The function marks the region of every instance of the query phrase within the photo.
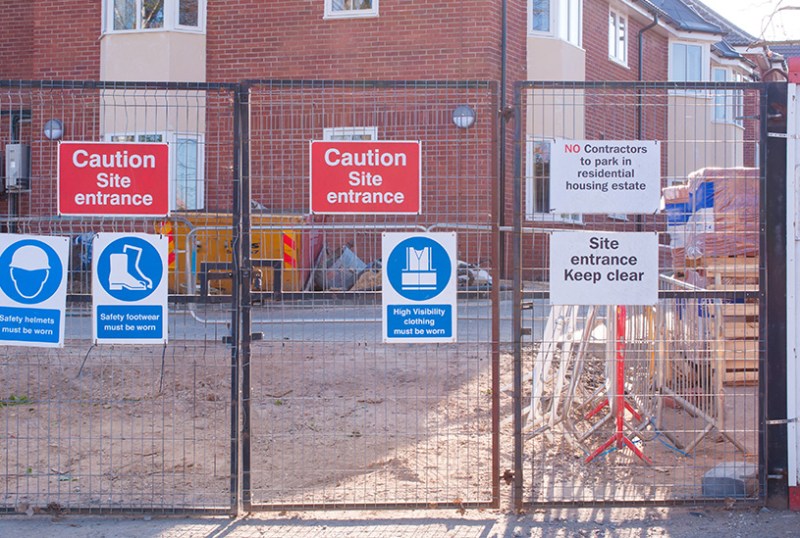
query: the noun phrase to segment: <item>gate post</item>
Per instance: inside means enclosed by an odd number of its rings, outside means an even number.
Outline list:
[[[512,396],[513,406],[514,440],[514,488],[513,492],[514,504],[517,509],[521,509],[523,502],[523,486],[522,457],[523,452],[522,431],[522,329],[521,324],[522,290],[521,269],[522,265],[521,248],[522,226],[522,189],[521,185],[522,169],[521,149],[523,141],[522,128],[521,98],[522,86],[516,82],[514,89],[514,152],[513,207],[512,258],[512,285],[513,289],[512,302],[513,377],[513,392]]]
[[[249,407],[251,322],[250,299],[250,201],[249,152],[249,85],[242,84],[237,86],[234,96],[234,109],[233,210],[232,261],[231,370],[231,505],[234,515],[238,515],[242,509],[248,510],[250,503],[250,420]],[[240,435],[239,412],[241,408],[241,435]]]
[[[787,83],[768,83],[762,94],[761,112],[762,122],[762,176],[760,198],[761,221],[764,227],[761,236],[765,262],[760,264],[760,319],[765,321],[760,323],[760,351],[766,349],[766,353],[760,353],[765,359],[759,374],[759,397],[762,421],[759,452],[762,485],[765,481],[766,502],[769,506],[785,508],[788,502],[787,468],[788,464],[787,439],[787,385],[780,380],[787,380],[787,308],[786,293],[787,245],[787,173]]]

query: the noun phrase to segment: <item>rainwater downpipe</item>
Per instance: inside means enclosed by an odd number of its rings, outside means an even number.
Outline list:
[[[656,13],[653,21],[638,32],[638,71],[637,80],[641,83],[643,80],[643,41],[644,33],[658,25],[659,21],[659,15]],[[637,140],[642,140],[642,129],[643,113],[642,109],[643,103],[642,90],[639,88],[637,100]]]
[[[643,80],[643,39],[644,33],[658,25],[660,16],[656,13],[652,22],[641,29],[638,33],[638,70],[637,79],[640,84]],[[636,112],[637,130],[636,135],[638,141],[643,139],[642,127],[643,119],[643,89],[641,83],[637,89],[637,107]],[[635,218],[637,232],[643,230],[641,215],[637,215]]]
[[[498,194],[500,201],[498,212],[495,219],[501,227],[505,224],[505,198],[506,190],[505,186],[506,154],[506,130],[509,117],[506,113],[507,69],[507,48],[508,44],[507,13],[507,0],[502,0],[501,7],[501,60],[499,112],[500,122],[500,130],[498,154],[499,165],[497,170],[499,179]],[[500,247],[499,251],[501,272],[505,273],[506,266],[505,261],[505,234],[501,234]]]

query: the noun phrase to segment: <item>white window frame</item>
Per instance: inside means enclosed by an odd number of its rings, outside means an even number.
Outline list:
[[[735,125],[743,128],[744,102],[744,94],[743,90],[727,89],[729,90],[714,90],[714,106],[712,112],[712,120],[716,123],[721,123]],[[713,82],[726,82],[731,81],[740,82],[744,82],[744,77],[741,73],[735,72],[729,68],[714,66],[712,69],[712,78]]]
[[[535,200],[537,189],[536,184],[538,179],[534,177],[534,148],[536,144],[553,144],[556,140],[548,138],[537,137],[529,134],[526,138],[526,157],[525,164],[526,168],[525,181],[525,220],[532,221],[559,222],[578,224],[583,224],[583,218],[581,214],[557,214],[549,212],[549,200],[546,201],[548,207],[548,211],[537,211]],[[545,178],[540,180],[549,182],[549,178]],[[545,158],[549,158],[549,154]]]
[[[549,16],[548,23],[550,27],[546,30],[534,30],[533,25],[533,0],[528,0],[527,5],[528,9],[527,22],[528,34],[532,36],[540,36],[556,38],[572,44],[578,47],[582,47],[583,20],[583,0],[549,0]]]
[[[709,80],[709,45],[700,43],[681,41],[671,41],[669,45],[669,81],[678,82],[700,82]],[[676,72],[676,46],[693,47],[699,48],[700,52],[700,72],[698,80],[687,80],[685,76],[679,79]],[[681,74],[685,75],[686,73]]]
[[[324,0],[324,14],[323,19],[343,19],[360,18],[379,17],[379,0],[371,0],[372,6],[368,9],[346,9],[334,10],[334,2],[343,3],[350,1],[354,2],[362,0]]]
[[[198,6],[198,26],[181,25],[180,22],[180,0],[164,0],[164,23],[162,27],[158,28],[147,28],[119,29],[114,29],[114,8],[115,0],[103,0],[102,5],[103,31],[106,34],[116,34],[150,32],[177,31],[193,33],[205,33],[206,27],[207,0],[197,0]],[[133,0],[135,4],[135,11],[137,14],[136,26],[140,25],[142,0]]]
[[[205,186],[206,188],[204,161],[204,135],[197,133],[153,131],[149,132],[114,132],[105,134],[104,139],[108,142],[165,142],[169,144],[170,159],[173,164],[169,175],[170,180],[169,191],[171,211],[201,211],[205,209]],[[178,197],[181,187],[178,183],[177,167],[179,166],[177,155],[178,147],[178,140],[191,139],[195,141],[197,146],[197,184],[196,199],[197,207],[178,207]],[[142,140],[142,138],[159,136],[161,140]],[[120,140],[120,138],[132,138],[132,140]]]
[[[624,66],[628,67],[628,35],[629,29],[627,17],[615,9],[609,9],[609,33],[608,37],[609,47],[609,59]]]
[[[378,140],[378,128],[375,126],[363,126],[359,127],[339,127],[323,128],[323,140],[329,141],[334,140],[370,140],[368,141]]]

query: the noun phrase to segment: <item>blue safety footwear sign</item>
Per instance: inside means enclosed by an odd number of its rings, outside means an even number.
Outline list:
[[[160,235],[146,234],[103,234],[95,235],[92,247],[94,261],[93,270],[93,336],[96,343],[165,343],[167,339],[167,274],[168,238]]]
[[[385,342],[426,343],[456,341],[457,326],[456,233],[428,233],[424,234],[384,233],[382,247],[383,270],[382,288],[383,337]]]
[[[11,234],[0,234],[0,343],[26,346],[47,347],[63,347],[69,246],[69,239],[65,237],[52,237]]]

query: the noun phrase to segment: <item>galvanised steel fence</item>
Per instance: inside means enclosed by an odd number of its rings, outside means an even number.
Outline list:
[[[5,478],[0,505],[7,512],[224,512],[295,507],[491,506],[499,501],[499,298],[495,215],[497,171],[496,87],[484,82],[318,82],[255,81],[238,84],[191,84],[72,82],[5,82],[0,85],[0,146],[21,145],[30,150],[30,173],[3,193],[3,233],[68,237],[71,247],[65,346],[51,349],[7,346],[0,367],[3,429],[0,441]],[[381,238],[382,232],[456,232],[458,239],[458,341],[451,344],[385,344],[380,334]],[[103,232],[138,232],[164,235],[169,241],[169,342],[163,346],[95,343],[91,326],[92,238]],[[169,217],[60,216],[57,211],[59,142],[168,142],[171,154]],[[309,211],[309,141],[415,141],[421,145],[421,212],[413,215],[315,215]],[[458,107],[472,115],[475,124],[463,129],[452,121]]]
[[[765,103],[763,85],[725,83],[521,83],[516,86],[513,118],[500,113],[498,87],[488,82],[384,81],[254,81],[220,84],[0,81],[0,154],[10,145],[30,151],[29,171],[0,195],[2,233],[68,237],[70,245],[65,341],[63,348],[4,347],[0,367],[0,452],[3,474],[0,510],[21,513],[110,512],[208,513],[323,508],[498,507],[505,495],[517,506],[753,501],[765,498],[764,403],[767,396],[764,275]],[[92,334],[92,238],[106,232],[158,234],[168,239],[169,339],[165,345],[96,344]],[[171,154],[169,216],[156,218],[58,215],[58,145],[73,142],[168,143]],[[450,232],[457,237],[457,341],[449,343],[385,343],[382,323],[383,233]],[[335,143],[402,141],[420,144],[421,209],[415,214],[311,211],[311,141]],[[550,202],[565,173],[551,174],[554,152],[584,143],[658,144],[660,154],[644,173],[655,174],[660,207],[643,211],[561,210]],[[551,273],[552,246],[591,236],[611,246],[620,233],[649,235],[655,250],[644,256],[656,300],[552,301],[564,288],[562,274]],[[599,202],[605,179],[594,175],[575,191]],[[625,272],[635,290],[639,271]],[[504,141],[515,142],[504,163]]]
[[[81,511],[90,512],[135,511],[229,513],[235,504],[236,468],[238,394],[237,351],[230,338],[236,296],[199,297],[185,286],[198,252],[211,262],[230,262],[237,245],[231,241],[238,176],[236,172],[236,87],[230,85],[79,82],[5,82],[0,85],[0,145],[21,144],[30,150],[29,168],[20,181],[2,190],[2,233],[68,237],[70,246],[64,347],[56,348],[4,346],[0,367],[2,431],[0,435],[3,481],[0,504],[6,512]],[[169,339],[166,345],[96,344],[92,336],[91,309],[92,241],[96,233],[159,233],[169,237]],[[60,217],[57,210],[58,147],[65,141],[102,142],[166,142],[172,147],[170,218],[145,218],[96,215]],[[212,243],[211,225],[228,229],[227,242]],[[59,136],[43,129],[49,120],[59,120],[63,132]],[[218,318],[228,320],[226,325],[211,322]]]
[[[517,83],[514,193],[516,198],[514,266],[520,269],[514,287],[514,378],[515,498],[519,506],[671,503],[763,500],[766,486],[763,416],[766,391],[764,269],[765,160],[767,111],[765,85],[732,83]],[[651,173],[661,204],[642,203],[641,209],[623,205]],[[635,168],[642,155],[589,153],[622,145],[659,151],[658,158],[643,168]],[[553,192],[564,188],[593,201],[596,209],[576,209]],[[617,245],[645,237],[653,246],[627,258]],[[563,289],[582,286],[587,293],[565,305]],[[574,170],[563,167],[571,151],[583,151],[580,166]],[[559,250],[572,248],[572,266],[563,267]],[[645,288],[641,286],[642,274],[654,277]],[[622,272],[629,285],[615,288]],[[626,292],[639,286],[641,297]]]

